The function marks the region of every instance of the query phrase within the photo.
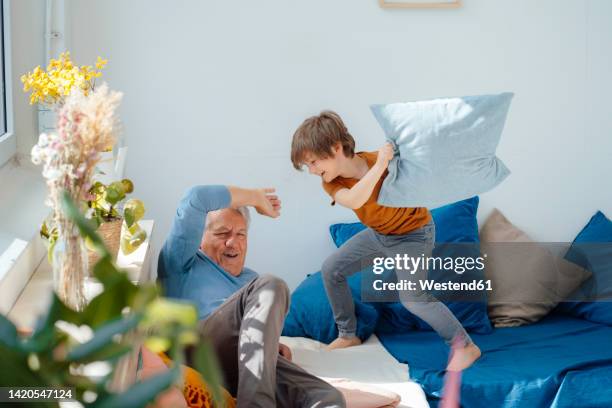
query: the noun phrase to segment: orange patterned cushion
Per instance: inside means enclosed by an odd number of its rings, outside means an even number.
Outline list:
[[[183,375],[184,380],[183,393],[185,399],[189,408],[214,408],[213,399],[208,387],[199,372],[188,366],[182,365]],[[222,397],[224,402],[223,407],[226,408],[235,408],[236,404],[235,400],[228,391],[222,388]],[[168,356],[163,353],[158,354],[166,365],[170,365],[172,361]]]

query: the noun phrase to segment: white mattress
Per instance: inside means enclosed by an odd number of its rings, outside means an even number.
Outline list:
[[[387,389],[400,395],[402,399],[399,407],[406,408],[416,408],[429,407],[424,392],[419,385],[409,379],[408,365],[400,363],[384,348],[376,336],[372,335],[365,343],[359,346],[329,351],[325,350],[325,345],[317,341],[301,337],[281,337],[281,343],[285,344],[291,348],[294,362],[312,374],[324,378],[345,378]]]

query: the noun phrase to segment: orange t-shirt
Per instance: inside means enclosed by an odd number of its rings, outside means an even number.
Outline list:
[[[431,219],[431,215],[427,208],[423,207],[413,208],[399,208],[382,206],[377,203],[377,199],[384,179],[388,173],[386,169],[367,201],[364,205],[354,211],[362,223],[380,233],[386,235],[401,235],[406,234],[427,224]],[[336,192],[343,188],[351,188],[360,180],[352,178],[344,178],[340,176],[328,183],[323,182],[323,188],[333,199]],[[357,152],[357,156],[367,161],[368,168],[372,168],[377,159],[378,152]]]

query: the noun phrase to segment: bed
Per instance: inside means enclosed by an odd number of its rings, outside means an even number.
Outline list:
[[[429,407],[424,391],[417,383],[409,379],[408,366],[397,361],[383,346],[376,335],[372,335],[364,344],[357,347],[330,351],[324,349],[325,345],[315,340],[302,337],[281,337],[281,342],[289,346],[293,354],[293,361],[312,374],[325,379],[339,379],[344,378],[386,389],[397,393],[402,398],[399,407],[406,408],[416,408]]]
[[[474,366],[462,373],[461,407],[493,407],[518,408],[551,407],[555,408],[576,407],[612,407],[612,327],[553,313],[536,324],[518,327],[495,329],[492,334],[484,335],[473,334],[472,338],[482,348],[483,356]],[[400,395],[402,399],[400,407],[437,407],[441,396],[448,349],[434,332],[415,331],[409,333],[372,335],[362,346],[325,352],[323,343],[305,338],[282,337],[281,341],[291,347],[295,362],[311,373],[323,378],[346,378],[384,388]]]
[[[552,314],[537,323],[525,326],[508,328],[496,328],[492,334],[471,336],[484,352],[482,358],[462,374],[461,397],[461,407],[502,407],[506,408],[563,407],[612,407],[612,327],[562,315]],[[415,331],[401,334],[380,334],[380,340],[387,350],[399,361],[409,365],[411,379],[421,385],[432,407],[437,406],[440,399],[448,350],[444,344],[434,332]]]
[[[462,407],[536,408],[541,407],[612,407],[612,274],[612,222],[599,210],[575,238],[564,258],[593,274],[582,285],[580,280],[574,280],[575,291],[553,310],[544,310],[545,315],[525,316],[523,305],[517,304],[510,317],[522,317],[524,326],[493,328],[494,320],[502,315],[489,316],[494,293],[474,302],[446,302],[448,306],[483,351],[483,355],[474,365],[463,372],[460,399]],[[406,406],[421,406],[420,392],[424,393],[428,403],[435,408],[440,402],[449,349],[436,333],[413,317],[399,303],[369,302],[362,298],[361,272],[348,278],[355,303],[358,336],[366,339],[372,332],[377,336],[372,342],[383,346],[403,367],[405,375],[401,389],[411,390],[402,395]],[[292,294],[290,310],[283,333],[287,335],[315,338],[325,342],[335,339],[338,333],[320,274],[315,273],[308,276]],[[436,223],[436,248],[441,251],[448,247],[439,243],[472,243],[477,254],[482,251],[477,247],[480,241],[477,219],[478,196],[430,211]],[[358,222],[333,224],[329,227],[333,242],[338,247],[367,227]],[[371,361],[369,382],[394,383],[382,375],[400,368],[382,357],[383,352],[378,359]],[[533,243],[524,232],[504,218],[505,224],[493,223],[495,231],[514,240],[516,236]],[[304,363],[309,371],[322,376],[328,375],[324,362],[309,356]],[[514,293],[526,293],[533,281],[525,279],[514,281],[510,287]],[[360,358],[359,346],[345,351],[346,356]],[[344,371],[349,378],[364,371],[359,368]],[[512,264],[509,270],[498,268],[497,274],[514,273]],[[487,265],[488,276],[495,276],[494,264]],[[541,273],[536,269],[524,269],[534,275]],[[341,360],[337,364],[343,367],[350,364]]]

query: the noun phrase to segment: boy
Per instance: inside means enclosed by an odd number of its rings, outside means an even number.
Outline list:
[[[431,252],[435,238],[435,225],[427,208],[398,208],[379,206],[377,199],[382,183],[387,174],[387,166],[393,155],[393,148],[388,142],[377,152],[355,152],[355,142],[338,114],[325,110],[319,115],[306,119],[295,132],[292,143],[291,158],[294,167],[299,170],[306,164],[310,173],[321,177],[324,190],[332,197],[332,206],[336,203],[354,210],[357,216],[368,228],[353,237],[326,260],[322,267],[323,280],[340,336],[329,345],[328,349],[342,348],[362,344],[356,333],[356,321],[352,296],[347,281],[348,277],[360,270],[360,261],[379,253],[394,258],[398,254],[426,255]],[[459,322],[446,306],[428,293],[418,290],[418,284],[415,291],[400,291],[400,301],[409,311],[425,321],[450,345],[455,338],[461,339],[462,346],[456,351],[447,366],[447,370],[458,371],[468,367],[482,354]],[[399,275],[408,272],[396,270],[399,279],[425,278],[426,270],[417,271],[413,278]]]

